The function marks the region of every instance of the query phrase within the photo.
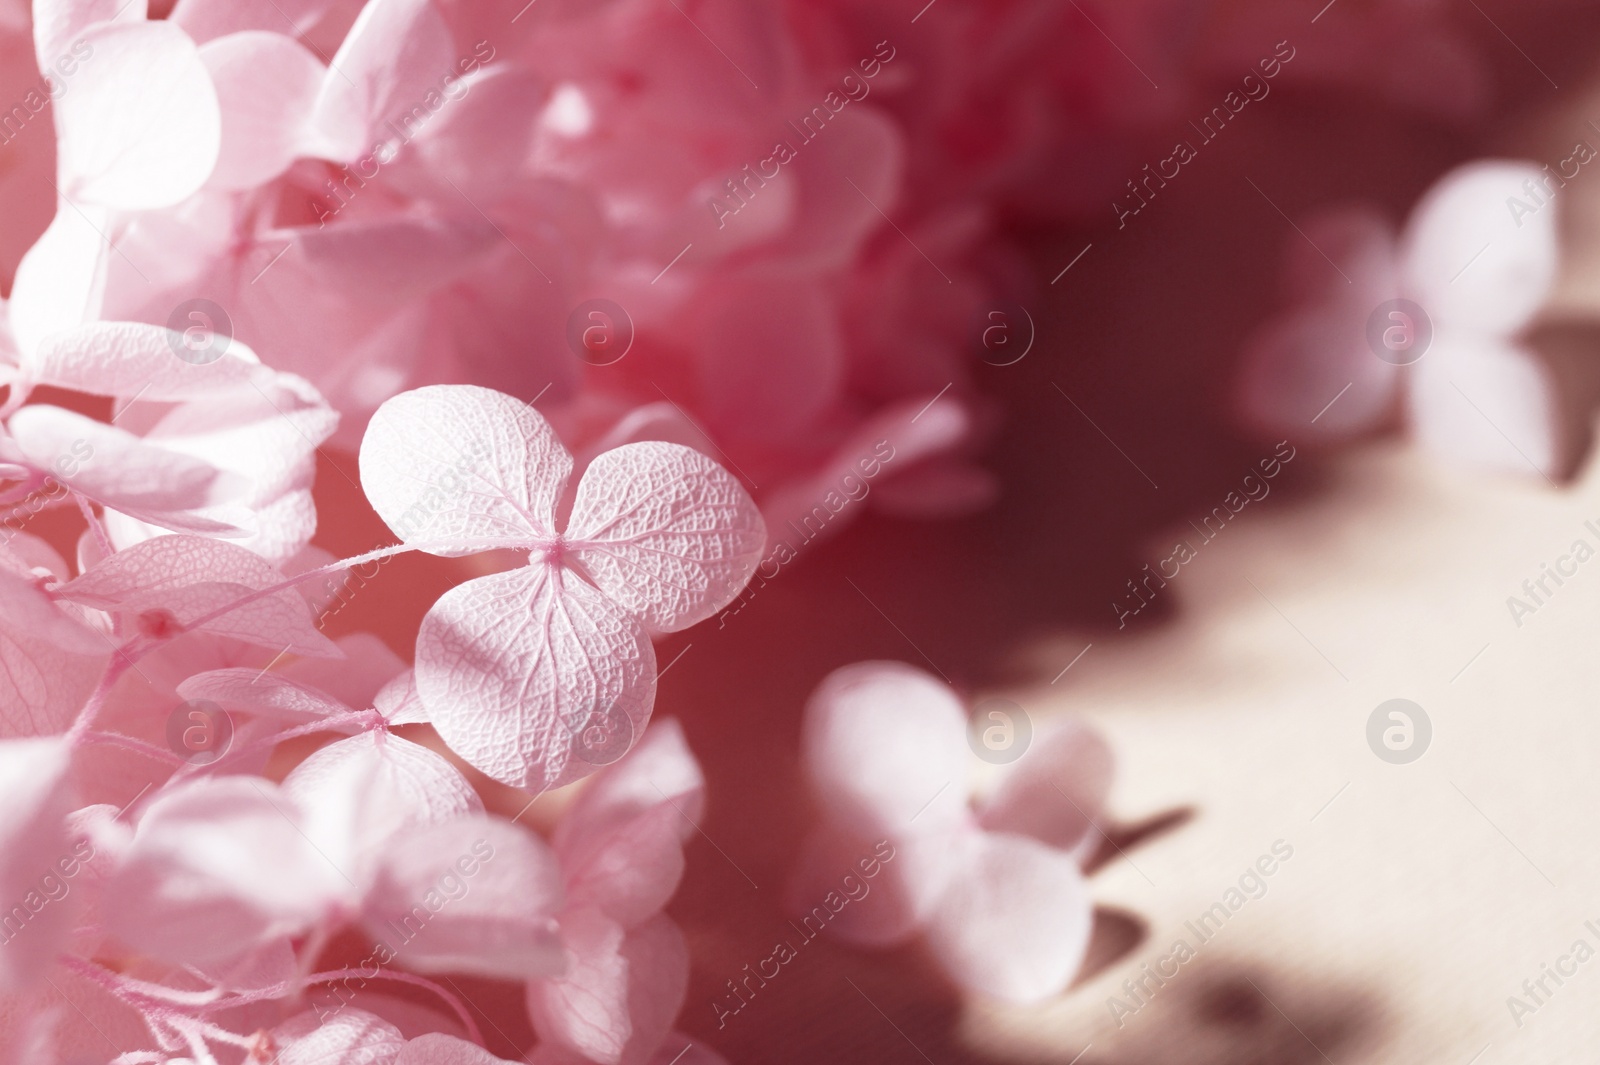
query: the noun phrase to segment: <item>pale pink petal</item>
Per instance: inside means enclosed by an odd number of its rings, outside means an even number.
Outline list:
[[[378,702],[384,689],[410,673],[408,665],[380,638],[368,632],[357,632],[338,638],[335,642],[344,655],[343,659],[302,659],[282,668],[282,675],[297,683],[320,689],[353,709],[383,708]],[[397,724],[392,715],[385,713],[393,725]]]
[[[514,1065],[504,1059],[498,1058],[475,1044],[442,1033],[431,1033],[409,1040],[392,1065]]]
[[[659,915],[648,922],[630,931],[623,945],[623,954],[628,964],[628,1003],[632,1032],[620,1056],[619,1065],[644,1065],[651,1060],[682,1008],[687,990],[690,962],[688,947],[677,925],[664,915]]]
[[[904,193],[905,137],[903,127],[883,111],[851,107],[829,122],[827,138],[794,160],[792,177],[779,179],[798,181],[799,193],[793,223],[781,247],[784,253],[808,264],[844,265],[856,256],[864,242],[882,225],[883,212],[894,214],[894,201]]]
[[[71,756],[70,748],[61,738],[48,738],[0,741],[0,800],[6,813],[0,821],[0,898],[6,908],[0,912],[0,990],[11,992],[27,987],[49,970],[78,912],[80,899],[55,894],[63,884],[57,862],[73,861],[66,820],[72,802],[67,777]]]
[[[1341,439],[1374,429],[1395,410],[1401,367],[1374,356],[1365,338],[1367,317],[1378,304],[1365,307],[1348,304],[1295,311],[1273,320],[1252,335],[1244,351],[1239,403],[1248,422],[1271,432],[1295,430],[1301,436]]]
[[[448,101],[436,88],[446,74],[456,74],[456,58],[449,27],[432,0],[369,0],[333,59],[315,103],[313,122],[316,138],[310,150],[341,161],[351,161],[364,152],[399,136],[388,124],[418,121],[414,109],[421,108],[424,121]],[[433,97],[441,102],[431,107]]]
[[[305,811],[303,825],[308,839],[349,878],[364,886],[370,882],[388,851],[403,837],[482,809],[482,802],[463,777],[446,759],[420,745],[378,728],[329,744],[307,757],[283,780],[283,794]]]
[[[169,19],[184,28],[196,42],[203,43],[228,34],[250,30],[269,30],[280,33],[289,33],[319,52],[333,52],[359,12],[364,0],[178,0]]]
[[[557,825],[553,841],[564,855],[582,849],[584,839],[600,839],[663,804],[669,804],[681,814],[677,835],[682,842],[691,836],[703,812],[705,779],[699,765],[687,743],[680,722],[671,718],[655,722],[626,756],[591,779]]]
[[[474,202],[494,202],[520,179],[525,180],[525,162],[533,134],[535,117],[544,100],[546,80],[538,71],[507,63],[478,69],[449,84],[447,102],[424,124],[395,160],[396,178],[437,199],[450,200],[467,196]]]
[[[517,787],[544,789],[579,779],[598,767],[578,755],[578,736],[595,713],[626,719],[632,738],[642,735],[655,698],[655,660],[652,644],[635,620],[587,583],[560,568],[537,564],[463,583],[439,599],[424,618],[417,640],[415,681],[429,720],[452,750],[492,778]]]
[[[387,683],[373,698],[373,705],[391,725],[427,723],[426,711],[417,692],[414,670],[407,669]]]
[[[1556,210],[1535,195],[1545,182],[1545,173],[1532,163],[1494,160],[1470,163],[1447,174],[1424,197],[1414,211],[1404,234],[1402,260],[1409,293],[1433,319],[1436,330],[1483,330],[1503,336],[1527,325],[1554,285],[1557,265]]]
[[[49,404],[31,404],[14,413],[6,424],[19,451],[30,465],[53,476],[60,483],[92,500],[151,523],[187,531],[222,534],[237,533],[239,527],[221,518],[204,516],[198,511],[222,507],[238,496],[244,485],[236,478],[201,459],[176,454],[114,426]],[[225,512],[233,517],[248,518],[244,513]]]
[[[200,188],[215,166],[220,138],[220,119],[216,93],[195,45],[181,29],[166,22],[153,21],[134,24],[106,23],[85,30],[81,38],[94,49],[92,61],[84,63],[68,91],[56,99],[59,185],[65,197],[124,210],[152,209],[176,204]]]
[[[23,362],[30,381],[97,395],[141,398],[152,401],[170,401],[206,396],[229,384],[243,384],[259,373],[259,360],[245,345],[233,341],[223,356],[208,363],[191,363],[177,354],[184,350],[182,336],[163,327],[131,322],[95,322],[46,336]]]
[[[213,702],[228,712],[249,714],[288,724],[304,724],[321,718],[350,712],[350,708],[326,693],[307,685],[300,684],[280,674],[252,668],[228,668],[198,673],[178,684],[177,691],[185,700]]]
[[[240,599],[283,582],[280,574],[262,559],[247,550],[221,541],[191,536],[164,536],[118,551],[60,589],[60,594],[78,603],[124,615],[131,624],[192,625]],[[209,620],[201,626],[207,631],[284,652],[338,657],[337,647],[315,628],[304,600],[291,588],[283,588]],[[164,612],[169,617],[156,617],[150,612]]]
[[[282,561],[303,548],[316,529],[316,512],[310,489],[316,473],[317,447],[333,433],[339,416],[314,387],[294,375],[258,370],[248,382],[217,390],[205,398],[179,404],[160,415],[143,438],[169,452],[208,462],[227,472],[239,488],[230,506],[248,512],[253,535],[234,541],[272,561]],[[122,547],[147,537],[137,530],[116,528],[113,540]],[[143,412],[142,403],[124,411],[126,421]],[[230,511],[205,510],[200,516],[224,518]]]
[[[375,510],[404,541],[428,544],[432,554],[451,555],[472,553],[489,547],[534,543],[554,537],[554,505],[572,469],[571,459],[541,415],[522,402],[492,390],[470,386],[428,386],[389,399],[373,416],[360,449],[361,482]]]
[[[235,957],[274,939],[305,931],[355,890],[336,867],[307,841],[301,822],[304,813],[271,782],[254,777],[227,777],[198,781],[166,790],[152,801],[141,818],[132,847],[106,893],[104,908],[108,928],[132,948],[176,962],[213,963]]]
[[[115,999],[107,989],[87,978],[58,967],[50,975],[50,981],[28,993],[7,996],[0,1008],[0,1060],[10,1065],[64,1065],[107,1060],[108,1040],[115,1046],[148,1046],[151,1040],[147,1027],[135,1009]],[[52,1049],[59,1057],[34,1057],[26,1052],[29,1042]],[[16,1051],[17,1057],[7,1058],[7,1052]]]
[[[467,206],[453,214],[381,216],[374,219],[356,218],[316,228],[303,227],[293,232],[294,251],[280,264],[292,267],[280,279],[276,266],[262,280],[289,281],[299,270],[301,284],[330,286],[348,303],[379,300],[392,306],[403,300],[419,298],[465,273],[506,238],[492,224]]]
[[[1040,728],[1021,757],[1006,767],[998,786],[978,807],[978,822],[985,830],[1030,836],[1052,846],[1070,851],[1099,838],[1094,828],[1102,817],[1114,770],[1111,750],[1099,734],[1080,721],[1070,720]]]
[[[864,662],[842,668],[827,676],[807,704],[801,752],[817,797],[835,822],[897,837],[905,834],[938,831],[959,823],[965,812],[970,754],[966,740],[966,712],[950,688],[922,671],[898,662]]]
[[[563,919],[562,928],[574,964],[570,972],[560,979],[529,982],[528,1012],[541,1037],[578,1053],[600,1065],[643,1065],[651,1059],[682,1005],[687,985],[689,958],[681,933],[669,919],[660,915],[624,936],[618,926],[590,910],[577,910]]]
[[[808,940],[826,934],[848,944],[870,948],[897,946],[914,937],[934,912],[957,869],[958,844],[967,831],[959,829],[920,833],[891,840],[847,825],[825,824],[814,829],[804,842],[783,902],[797,932]]]
[[[217,93],[221,116],[220,156],[208,182],[213,186],[226,189],[250,189],[281,175],[296,157],[311,109],[327,70],[310,50],[283,34],[256,30],[227,35],[200,45],[200,56],[210,74]]]
[[[1416,435],[1432,452],[1453,464],[1529,476],[1552,475],[1561,457],[1555,384],[1545,363],[1524,348],[1483,334],[1439,331],[1428,354],[1413,369],[1410,410]]]
[[[947,889],[928,930],[928,943],[951,979],[967,989],[1009,1001],[1031,1004],[1063,992],[1080,966],[1087,947],[1092,919],[1092,900],[1073,856],[1028,838],[1003,834],[969,833],[958,859],[960,870]]]
[[[93,629],[52,602],[32,575],[7,566],[0,568],[0,736],[42,735],[63,731],[92,690],[113,644],[103,632]]]
[[[602,1065],[617,1065],[633,1030],[628,1002],[629,966],[623,950],[626,933],[620,925],[589,908],[578,908],[561,919],[561,935],[569,956],[569,969],[561,978],[530,981],[526,989],[529,1017],[541,1038],[560,1045]]]
[[[600,837],[585,836],[561,851],[562,865],[567,871],[566,886],[575,903],[593,907],[624,927],[632,928],[662,910],[675,892],[685,867],[679,831],[685,823],[683,815],[669,802],[663,802]]]
[[[364,925],[371,938],[390,945],[402,965],[424,972],[462,972],[510,980],[557,976],[567,965],[555,919],[563,904],[561,867],[547,845],[534,834],[504,820],[479,816],[456,819],[398,836],[385,855],[365,912]]]
[[[280,1049],[272,1059],[273,1065],[395,1065],[405,1043],[399,1029],[378,1017],[356,1008],[345,1008],[324,1017],[312,1012],[302,1013],[271,1030],[272,1041]]]
[[[854,504],[868,500],[901,471],[963,444],[971,435],[975,419],[966,405],[950,396],[931,394],[886,407],[863,421],[811,471],[763,497],[762,510],[769,530],[776,539],[786,539],[785,528],[791,527],[809,537],[832,536],[861,509]]]
[[[76,72],[77,62],[93,59],[93,51],[77,40],[92,25],[113,20],[133,24],[145,21],[147,17],[147,0],[37,0],[32,4],[35,53],[41,72],[56,77],[70,78]]]
[[[1406,352],[1380,359],[1368,337],[1368,321],[1386,303],[1401,296],[1395,238],[1391,225],[1373,208],[1356,206],[1329,210],[1306,220],[1303,233],[1286,238],[1285,288],[1296,304],[1258,329],[1245,345],[1238,402],[1248,422],[1266,431],[1339,440],[1375,428],[1394,412],[1401,370],[1396,361],[1410,361]]]
[[[62,202],[44,234],[29,249],[18,266],[8,308],[10,325],[22,363],[26,364],[47,336],[97,319],[102,311],[105,297],[107,248],[104,235],[110,227],[110,211],[90,204],[77,210]]]
[[[578,488],[567,535],[570,552],[607,595],[655,631],[676,631],[704,620],[726,605],[744,588],[761,557],[767,535],[759,510],[733,475],[700,452],[677,444],[643,442],[625,445],[598,456],[587,468]]]

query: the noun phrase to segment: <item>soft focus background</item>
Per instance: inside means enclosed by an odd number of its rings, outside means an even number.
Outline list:
[[[1563,293],[1533,337],[1562,380],[1574,469],[1567,483],[1474,477],[1444,469],[1396,435],[1333,454],[1302,444],[1266,500],[1254,503],[1122,629],[1110,603],[1274,446],[1237,431],[1228,398],[1240,343],[1276,307],[1280,254],[1305,211],[1355,197],[1380,203],[1398,220],[1437,175],[1464,159],[1503,154],[1554,162],[1600,121],[1600,12],[1572,5],[1559,15],[1467,0],[1456,19],[1489,64],[1496,93],[1489,120],[1456,128],[1391,107],[1379,93],[1284,90],[1253,106],[1134,222],[1027,235],[1036,272],[1035,346],[1017,365],[979,368],[979,387],[1002,400],[1008,415],[989,456],[1005,491],[992,511],[960,522],[918,523],[867,516],[840,539],[811,548],[721,628],[712,622],[663,645],[659,714],[680,716],[710,775],[710,813],[673,912],[689,934],[697,966],[680,1026],[741,1062],[1357,1063],[1591,1062],[1600,1033],[1600,962],[1587,962],[1519,1025],[1506,1002],[1600,923],[1594,653],[1600,565],[1586,566],[1518,627],[1505,602],[1600,518],[1600,487],[1585,453],[1600,379],[1600,176],[1588,170],[1561,193]],[[1005,695],[1036,718],[1067,711],[1089,715],[1109,736],[1120,766],[1112,802],[1118,820],[1093,881],[1098,907],[1090,968],[1061,1000],[1031,1011],[963,1006],[914,949],[872,956],[815,944],[720,1031],[710,1002],[783,932],[782,883],[808,813],[794,755],[804,697],[830,669],[866,658],[904,659],[976,695]],[[1373,79],[1398,76],[1427,39],[1393,40],[1360,0],[1337,0],[1330,10],[1296,2],[1298,62],[1373,60]],[[1177,938],[1280,839],[1294,857],[1120,1028],[1107,1003]],[[379,631],[403,648],[424,607],[456,577],[438,560],[401,559],[333,625]],[[1432,720],[1431,747],[1411,765],[1382,762],[1367,746],[1367,717],[1389,698],[1414,700]],[[349,485],[327,465],[318,476],[327,546],[356,552],[380,535],[369,516],[337,514]],[[334,452],[330,463],[353,475],[352,457]]]

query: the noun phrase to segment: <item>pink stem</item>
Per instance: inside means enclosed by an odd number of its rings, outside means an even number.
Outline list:
[[[176,636],[198,629],[223,616],[252,603],[312,579],[348,569],[354,566],[414,551],[461,550],[460,543],[440,542],[399,544],[378,549],[306,571],[264,588],[252,592],[184,625],[172,635],[160,640],[153,640],[142,646],[125,651],[134,662],[145,656],[156,647]],[[474,550],[486,551],[498,549],[532,549],[541,545],[523,540],[508,540],[502,541],[486,541],[473,545]]]
[[[77,492],[72,492],[71,496],[94,535],[97,544],[103,557],[108,557],[116,552],[112,545],[99,518],[95,514],[87,499]]]
[[[87,701],[65,736],[69,747],[75,747],[91,729],[95,719],[116,682],[127,669],[133,665],[133,659],[128,655],[127,647],[119,648],[107,667],[99,683]]]
[[[113,732],[90,731],[83,734],[83,742],[87,745],[111,745],[146,755],[152,758],[174,766],[184,765],[186,760],[165,749],[138,739]]]

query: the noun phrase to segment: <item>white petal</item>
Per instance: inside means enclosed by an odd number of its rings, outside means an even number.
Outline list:
[[[1536,195],[1546,175],[1536,166],[1523,162],[1485,161],[1469,164],[1447,174],[1427,193],[1411,215],[1403,242],[1402,259],[1408,285],[1438,330],[1484,330],[1503,336],[1525,327],[1551,290],[1557,269],[1556,206]]]
[[[381,730],[370,730],[319,749],[298,765],[284,780],[282,791],[305,811],[305,832],[313,844],[358,884],[367,885],[385,851],[402,835],[482,810],[481,802],[461,774],[443,757],[415,743]]]
[[[438,96],[438,86],[445,75],[457,73],[450,29],[432,0],[369,0],[333,59],[315,104],[313,121],[317,142],[311,147],[341,161],[353,161],[359,154],[398,136],[387,123],[403,124],[431,119],[433,113],[424,102],[430,91],[447,106],[449,99]]]
[[[567,534],[570,550],[605,593],[656,631],[676,631],[706,619],[738,596],[759,563],[766,539],[766,528],[752,499],[734,477],[704,454],[682,445],[652,441],[629,444],[601,454],[588,466],[579,485]]]
[[[24,366],[28,365],[33,353],[50,334],[82,325],[99,317],[104,303],[110,212],[90,204],[78,209],[60,202],[47,230],[23,257],[16,274],[9,306],[9,321]]]
[[[70,896],[53,898],[37,909],[27,903],[41,899],[40,878],[58,875],[57,861],[72,861],[66,821],[71,804],[67,775],[71,759],[70,747],[58,737],[39,739],[0,741],[0,800],[5,814],[0,819],[0,899],[4,899],[4,935],[0,935],[0,990],[15,991],[30,985],[49,970],[64,943],[77,913],[79,899]]]
[[[357,1008],[341,1008],[325,1019],[314,1013],[302,1013],[271,1030],[272,1041],[281,1049],[272,1058],[272,1065],[394,1065],[405,1044],[400,1030],[378,1017]]]
[[[1432,452],[1461,466],[1532,476],[1553,474],[1560,456],[1554,385],[1543,361],[1519,347],[1481,334],[1439,333],[1430,351],[1414,368],[1410,408],[1417,435]]]
[[[59,185],[66,198],[124,210],[146,210],[177,204],[199,189],[215,166],[220,140],[220,117],[215,89],[193,42],[181,29],[162,20],[128,25],[113,22],[92,27],[81,35],[94,52],[75,77],[70,90],[56,99]]]
[[[96,395],[164,401],[202,397],[230,384],[243,384],[260,371],[255,354],[242,344],[233,341],[220,359],[204,364],[190,363],[176,354],[183,350],[182,335],[159,326],[130,322],[95,322],[47,336],[25,360],[25,371],[32,381]]]
[[[354,891],[340,870],[306,841],[299,808],[270,781],[239,776],[203,780],[168,790],[151,802],[141,820],[132,846],[103,901],[108,927],[131,947],[169,960],[201,964],[235,958],[274,939],[304,931]]]
[[[430,386],[401,394],[385,402],[373,416],[360,449],[361,482],[372,504],[391,529],[408,542],[450,545],[428,549],[440,555],[468,554],[488,547],[534,543],[554,537],[554,505],[572,470],[572,460],[542,416],[514,397],[475,386]]]
[[[515,1065],[493,1055],[475,1044],[440,1033],[428,1033],[409,1041],[396,1059],[393,1065]]]
[[[1062,992],[1082,964],[1092,924],[1092,901],[1075,860],[1069,854],[1024,837],[971,832],[959,860],[961,869],[947,890],[928,931],[929,944],[951,978],[968,989],[1020,1004],[1036,1002]]]
[[[261,558],[240,547],[217,540],[190,536],[165,536],[115,552],[60,589],[61,596],[94,608],[136,616],[151,611],[166,611],[178,623],[186,626],[254,592],[283,582],[280,574]],[[337,647],[314,627],[306,602],[291,587],[281,589],[204,623],[204,630],[288,653],[338,656]]]
[[[807,705],[802,742],[803,760],[816,793],[834,821],[866,833],[888,833],[893,839],[911,833],[938,832],[961,821],[966,807],[970,753],[966,744],[966,713],[951,689],[922,671],[897,662],[865,662],[838,669],[824,680]]]
[[[401,964],[424,972],[461,972],[512,980],[555,976],[564,971],[566,962],[555,919],[563,904],[562,870],[553,853],[536,835],[501,819],[468,816],[397,837],[385,858],[367,910],[365,926],[374,939],[392,943]]]
[[[77,40],[91,25],[115,19],[129,24],[144,22],[147,17],[147,0],[36,0],[33,4],[33,32],[36,58],[41,72],[54,77],[71,77],[76,71],[77,62],[92,57],[92,50],[85,54],[84,44]]]
[[[114,426],[49,404],[31,404],[16,412],[6,424],[15,443],[30,464],[85,497],[145,521],[165,527],[225,535],[239,533],[237,526],[225,520],[204,516],[198,511],[227,505],[243,489],[243,483],[206,461],[174,453]],[[246,521],[249,515],[239,512],[233,516]]]
[[[307,48],[278,32],[246,31],[211,40],[200,47],[200,56],[213,80],[221,113],[221,138],[218,162],[208,182],[215,188],[246,190],[261,185],[281,174],[296,157],[315,98],[327,70]]]
[[[325,717],[349,712],[350,708],[327,694],[309,686],[296,683],[278,674],[253,668],[225,668],[195,674],[178,685],[177,691],[185,700],[214,702],[226,711],[246,713],[289,724],[303,724]]]
[[[487,775],[513,786],[540,789],[576,780],[598,767],[578,756],[578,738],[594,714],[605,715],[634,736],[642,735],[655,698],[655,661],[652,645],[638,623],[603,595],[567,571],[535,565],[466,582],[443,596],[425,616],[417,639],[415,680],[429,719],[451,749]]]

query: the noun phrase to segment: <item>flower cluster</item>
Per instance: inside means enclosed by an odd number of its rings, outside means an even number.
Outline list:
[[[670,1033],[689,974],[685,942],[663,910],[683,871],[683,845],[700,815],[704,781],[675,721],[649,728],[656,674],[649,634],[686,627],[727,605],[753,571],[765,538],[756,506],[726,471],[682,445],[640,442],[600,454],[569,492],[572,461],[541,417],[515,398],[472,386],[437,386],[397,396],[375,414],[360,455],[365,490],[405,543],[286,576],[213,516],[152,505],[140,516],[165,523],[178,513],[204,532],[148,530],[119,547],[112,519],[125,496],[89,496],[80,477],[62,481],[87,523],[75,572],[43,541],[19,531],[0,552],[5,684],[0,690],[0,786],[8,811],[1,829],[0,991],[34,1009],[8,1013],[4,1042],[29,1062],[492,1062],[454,974],[522,983],[541,1061],[616,1065],[678,1059],[687,1041]],[[453,555],[498,548],[525,550],[527,566],[460,584],[428,613],[412,670],[370,636],[331,642],[314,625],[311,579],[411,549]],[[104,425],[93,460],[107,484],[136,483],[141,450]],[[543,792],[594,775],[545,837],[518,822]],[[489,811],[480,795],[483,774],[526,789],[529,801],[511,817]],[[63,983],[100,1016],[88,1031],[61,1022]],[[173,472],[147,459],[145,495],[159,502]],[[19,456],[18,492],[46,476]],[[25,404],[10,418],[7,443],[26,414],[56,410]],[[65,334],[81,352],[101,333]],[[394,994],[396,988],[426,991],[426,1005]]]

